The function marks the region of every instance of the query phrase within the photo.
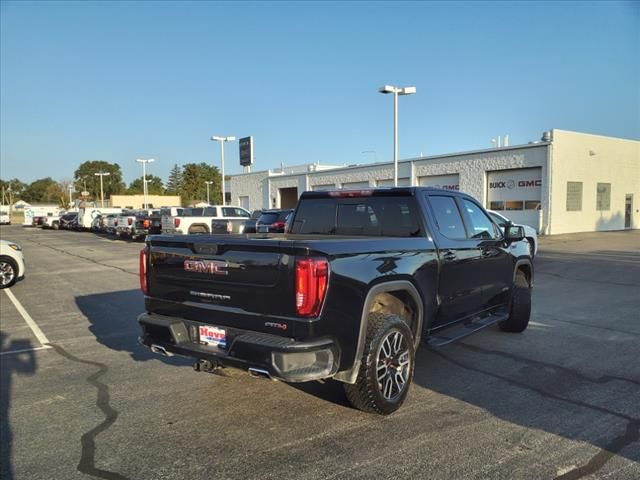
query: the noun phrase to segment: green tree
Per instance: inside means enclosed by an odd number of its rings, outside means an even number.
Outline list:
[[[64,194],[62,187],[54,180],[50,177],[40,179],[36,180],[27,186],[22,195],[22,199],[30,203],[53,203],[58,204],[61,198]]]
[[[191,163],[183,165],[181,196],[184,204],[201,201],[206,201],[206,194],[207,188],[206,181],[210,181],[214,182],[210,186],[210,200],[212,204],[220,204],[222,200],[221,191],[221,177],[218,168],[202,162],[200,163]]]
[[[172,195],[179,195],[181,191],[182,183],[182,169],[176,163],[170,172],[169,176],[166,189],[166,193]]]
[[[125,185],[122,179],[122,174],[120,166],[116,163],[110,163],[106,161],[96,160],[83,162],[74,173],[75,187],[76,191],[80,192],[86,188],[94,198],[100,198],[100,177],[95,175],[95,173],[107,172],[111,175],[103,177],[104,198],[108,198],[112,195],[122,193],[125,189]]]
[[[4,189],[5,195],[8,199],[9,195],[9,192],[11,192],[11,197],[14,202],[22,198],[22,195],[27,186],[25,183],[15,178],[10,180],[0,180],[0,192]]]
[[[161,178],[156,176],[151,175],[147,175],[148,187],[148,193],[154,195],[160,195],[164,194],[164,188],[163,183]],[[131,182],[126,192],[126,193],[131,194],[143,194],[143,187],[142,178],[137,178]]]

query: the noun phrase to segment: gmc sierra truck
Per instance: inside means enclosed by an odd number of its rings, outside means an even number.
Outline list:
[[[534,270],[522,227],[509,225],[501,229],[474,198],[461,193],[421,187],[303,193],[293,216],[289,233],[234,235],[161,235],[149,237],[140,254],[140,279],[147,311],[138,317],[142,332],[140,341],[155,353],[192,357],[196,371],[212,371],[227,366],[245,369],[253,376],[298,382],[332,378],[344,383],[347,396],[356,408],[381,414],[391,414],[403,404],[413,377],[416,351],[421,341],[436,349],[496,323],[505,332],[523,332],[529,321]]]

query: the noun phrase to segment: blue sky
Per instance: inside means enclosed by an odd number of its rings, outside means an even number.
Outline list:
[[[1,2],[0,72],[1,90],[0,135],[0,177],[31,181],[39,177],[71,178],[76,167],[85,160],[98,159],[120,163],[127,181],[141,174],[136,158],[156,158],[150,172],[166,179],[172,165],[204,161],[219,165],[219,145],[209,140],[210,135],[255,136],[256,170],[312,162],[349,164],[392,159],[392,98],[376,93],[382,84],[416,85],[418,94],[399,99],[399,158],[489,147],[491,138],[508,132],[512,145],[538,139],[545,129],[558,128],[640,140],[640,2],[471,2],[467,3],[375,2],[208,2]],[[226,173],[240,173],[237,142],[227,148]]]

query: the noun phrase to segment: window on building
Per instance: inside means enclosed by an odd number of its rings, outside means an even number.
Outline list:
[[[432,206],[438,227],[441,234],[450,239],[466,239],[467,237],[463,222],[455,201],[453,197],[447,196],[429,196],[429,200]]]
[[[582,196],[583,182],[567,182],[566,210],[567,211],[582,211]]]
[[[597,183],[597,188],[596,211],[610,211],[611,189],[611,183]]]

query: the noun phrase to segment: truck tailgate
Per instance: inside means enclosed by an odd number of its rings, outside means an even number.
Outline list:
[[[203,311],[222,310],[284,316],[295,314],[295,297],[293,293],[293,263],[290,256],[282,253],[279,240],[258,241],[229,236],[193,235],[176,237],[163,235],[150,238],[148,242],[150,246],[149,269],[149,297],[185,304],[190,307],[201,307]]]

